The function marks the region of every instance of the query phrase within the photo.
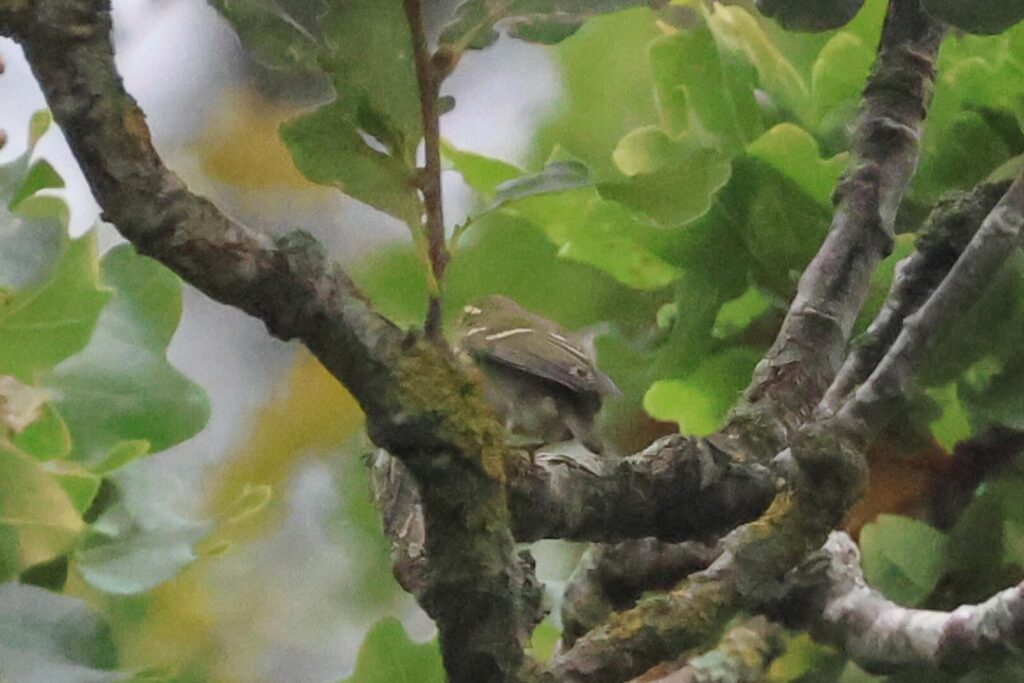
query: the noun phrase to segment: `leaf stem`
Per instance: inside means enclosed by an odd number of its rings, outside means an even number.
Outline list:
[[[438,105],[440,81],[431,60],[420,0],[403,0],[403,5],[409,26],[419,89],[425,156],[424,167],[418,177],[418,183],[423,196],[425,215],[425,228],[431,272],[438,286],[431,288],[425,325],[426,334],[437,341],[441,339],[442,311],[440,297],[440,287],[450,255],[445,241],[441,183],[440,134]]]

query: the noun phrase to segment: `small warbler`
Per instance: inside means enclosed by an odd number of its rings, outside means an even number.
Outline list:
[[[491,295],[465,306],[456,330],[456,350],[461,360],[479,368],[486,401],[514,436],[534,445],[544,445],[575,438],[589,450],[601,454],[603,445],[595,430],[595,419],[605,397],[619,395],[619,390],[584,351],[578,338],[551,321],[525,309],[507,296]]]

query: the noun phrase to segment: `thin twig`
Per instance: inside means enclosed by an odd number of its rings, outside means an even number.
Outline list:
[[[885,416],[892,403],[907,395],[915,382],[918,369],[927,353],[940,339],[942,330],[961,313],[976,302],[997,271],[1020,244],[1021,233],[1024,228],[1024,173],[1010,187],[996,206],[987,216],[976,234],[948,274],[931,296],[914,314],[906,318],[899,336],[868,378],[836,414],[835,419],[849,431],[868,435],[881,427]]]
[[[928,218],[924,233],[917,242],[915,252],[897,264],[890,291],[883,306],[862,337],[858,339],[819,406],[819,411],[825,415],[833,414],[853,390],[868,377],[897,337],[905,319],[923,304],[946,275],[988,214],[1007,190],[1010,181],[996,183],[983,183],[969,192],[953,192],[941,199]]]
[[[416,72],[420,94],[420,102],[425,154],[424,167],[418,177],[423,198],[426,219],[425,226],[431,271],[427,317],[425,321],[425,333],[434,340],[441,340],[442,309],[440,296],[444,273],[450,257],[445,239],[441,180],[440,133],[438,101],[440,86],[440,80],[431,59],[420,0],[402,0],[410,31]]]

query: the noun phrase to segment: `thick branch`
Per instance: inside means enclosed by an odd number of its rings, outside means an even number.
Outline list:
[[[969,192],[952,192],[941,199],[927,220],[922,236],[918,239],[915,252],[897,264],[892,285],[884,305],[863,336],[858,340],[822,401],[820,408],[826,414],[833,414],[848,394],[867,378],[896,339],[906,318],[917,310],[931,294],[948,272],[989,213],[1009,187],[1010,181],[995,183],[983,183]]]
[[[606,620],[613,611],[632,607],[645,591],[667,590],[692,573],[706,569],[718,555],[714,546],[695,542],[667,543],[647,538],[610,545],[595,545],[588,549],[577,565],[565,588],[561,611],[563,628],[562,639],[563,646],[571,646],[576,639]]]
[[[756,518],[769,504],[776,490],[776,478],[765,466],[738,463],[705,439],[688,439],[676,434],[660,439],[642,452],[603,466],[596,464],[586,467],[567,458],[549,459],[522,453],[508,462],[509,501],[515,537],[521,542],[556,537],[570,540],[613,541],[651,536],[670,541],[715,537],[743,522]]]
[[[800,279],[796,296],[773,346],[756,370],[744,404],[726,430],[731,436],[749,429],[752,415],[770,417],[768,424],[779,424],[780,430],[772,455],[785,446],[785,439],[807,420],[838,370],[855,320],[867,294],[871,273],[891,249],[894,219],[918,160],[920,136],[934,78],[935,61],[943,30],[921,10],[917,0],[890,0],[877,60],[864,92],[863,110],[858,123],[853,148],[854,166],[836,189],[837,206],[827,239]],[[756,424],[766,423],[763,417],[752,421]]]
[[[765,466],[738,464],[705,442],[673,435],[662,438],[641,452],[606,466],[595,462],[585,466],[573,458],[514,451],[506,455],[506,481],[514,536],[519,543],[545,539],[608,542],[655,537],[665,542],[714,538],[763,513],[777,490],[776,476]],[[380,501],[386,520],[395,519],[396,528],[413,529],[403,519],[405,512],[420,504],[413,487],[390,483]],[[394,477],[391,461],[378,459],[374,462],[387,464],[378,471],[381,477]],[[410,558],[419,555],[417,546],[410,550]],[[403,512],[390,514],[392,507]]]
[[[578,639],[573,647],[559,656],[550,666],[553,678],[580,683],[610,683],[630,679],[660,662],[674,659],[689,650],[708,646],[731,619],[743,610],[758,611],[778,597],[785,574],[810,552],[821,546],[834,523],[833,516],[825,513],[813,492],[780,495],[762,518],[738,529],[721,542],[725,552],[711,567],[692,576],[667,594],[645,599],[631,609],[613,614],[604,624]]]
[[[961,673],[1019,651],[1024,645],[1024,584],[1004,590],[982,604],[962,606],[950,612],[903,608],[866,585],[860,566],[860,556],[857,547],[845,533],[837,532],[832,534],[823,549],[824,558],[795,578],[801,595],[794,603],[815,604],[815,610],[805,613],[815,636],[838,646],[863,668],[874,673],[893,673],[911,668]]]
[[[779,627],[762,617],[754,617],[731,626],[714,649],[692,658],[680,668],[670,672],[663,672],[659,666],[630,683],[710,683],[714,682],[745,683],[759,683],[766,680],[767,671],[772,662],[782,651],[781,633]]]
[[[515,589],[528,583],[515,553],[503,483],[504,433],[487,410],[475,386],[460,372],[447,348],[405,333],[373,311],[347,276],[326,258],[318,242],[301,232],[276,240],[250,231],[225,217],[209,202],[190,193],[179,178],[165,168],[152,146],[143,114],[125,92],[113,61],[109,4],[104,0],[0,0],[0,32],[14,36],[21,44],[51,108],[105,215],[140,252],[153,257],[213,298],[261,318],[276,337],[301,339],[352,393],[366,413],[371,438],[405,463],[420,484],[424,513],[426,548],[433,569],[420,597],[438,623],[446,668],[453,682],[508,681],[523,665],[523,644],[528,637],[519,613],[532,609]]]
[[[379,448],[374,454],[370,463],[373,496],[381,515],[385,534],[391,542],[393,573],[401,587],[414,596],[424,609],[432,616],[431,592],[432,584],[440,578],[436,570],[431,564],[427,549],[427,537],[423,503],[417,485],[407,468],[398,460]],[[519,628],[523,633],[532,633],[533,629],[548,614],[543,605],[543,588],[536,576],[534,560],[527,550],[518,552],[520,571],[517,575],[521,582],[513,588],[520,597]]]

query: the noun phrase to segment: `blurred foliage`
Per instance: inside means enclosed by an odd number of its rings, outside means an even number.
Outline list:
[[[125,246],[98,257],[95,234],[67,237],[67,207],[52,193],[63,181],[33,150],[50,121],[44,113],[33,118],[28,151],[0,168],[0,579],[0,676],[13,681],[274,681],[262,653],[276,642],[302,653],[341,620],[359,624],[404,610],[368,493],[358,406],[308,354],[300,353],[281,393],[254,415],[252,428],[198,493],[136,464],[194,435],[209,418],[205,394],[167,362],[166,350],[181,312],[180,284],[172,274]],[[444,162],[476,194],[470,219],[458,228],[443,294],[448,318],[473,297],[501,292],[570,329],[592,330],[601,366],[624,391],[604,415],[605,428],[623,453],[670,429],[705,435],[719,426],[776,332],[799,276],[829,229],[834,184],[848,166],[851,125],[878,39],[886,0],[837,3],[826,16],[799,16],[799,3],[761,2],[790,27],[834,30],[815,33],[788,32],[744,3],[606,1],[507,2],[502,15],[482,14],[485,3],[469,0],[456,13],[442,40],[454,53],[491,44],[496,31],[547,45],[560,70],[564,92],[537,134],[524,168],[445,145]],[[415,240],[371,252],[349,269],[376,306],[402,325],[420,325],[428,296],[419,229],[421,203],[413,184],[421,126],[408,30],[398,1],[217,0],[254,58],[267,67],[323,80],[335,97],[308,112],[242,96],[219,144],[204,144],[204,164],[217,179],[248,189],[326,185],[410,224]],[[965,493],[962,513],[941,530],[928,522],[934,483],[951,473],[950,449],[993,426],[1024,428],[1024,258],[1017,255],[936,349],[920,389],[871,451],[872,489],[847,522],[860,537],[868,580],[889,596],[910,604],[945,608],[984,598],[1024,575],[1024,474],[1015,461]],[[929,10],[974,35],[952,34],[942,46],[935,96],[922,139],[922,158],[899,229],[909,233],[942,193],[1013,172],[1024,163],[1024,34],[1015,2],[992,3],[992,17],[934,0]],[[397,620],[371,626],[347,681],[442,680],[436,644],[413,644]],[[772,681],[876,680],[803,634],[794,634],[769,675]],[[318,540],[294,538],[301,480],[312,470],[331,482]],[[896,261],[913,249],[908,233],[875,275],[861,330],[885,297]],[[550,655],[558,628],[546,621],[533,636],[535,653]],[[308,588],[301,599],[279,588],[301,569]],[[251,570],[283,555],[292,569],[284,574]],[[1006,681],[1018,673],[1013,663],[987,674]],[[185,514],[190,500],[203,497],[203,515]],[[304,551],[328,561],[302,567]],[[294,628],[296,610],[313,629]]]
[[[443,683],[445,677],[439,652],[435,644],[416,645],[408,637],[398,621],[386,618],[374,625],[367,634],[356,660],[355,672],[340,683],[392,683],[398,681],[416,681],[424,683]]]

